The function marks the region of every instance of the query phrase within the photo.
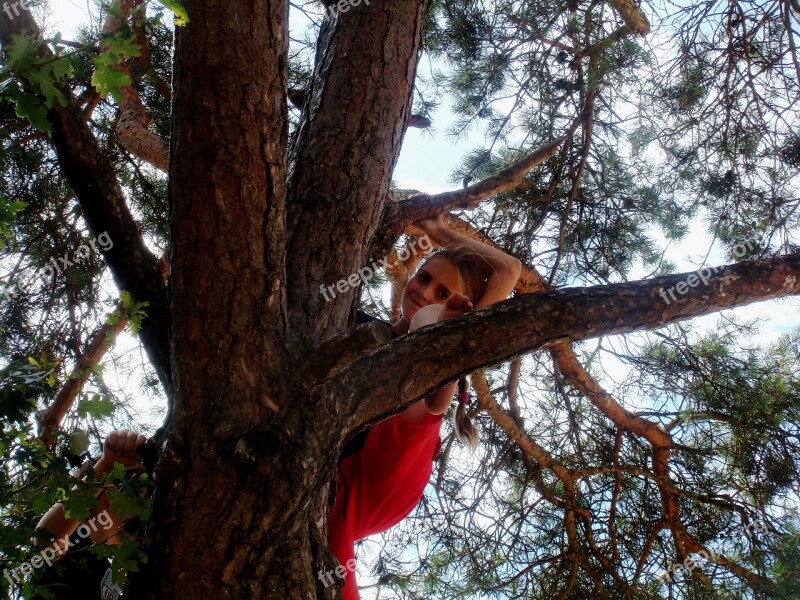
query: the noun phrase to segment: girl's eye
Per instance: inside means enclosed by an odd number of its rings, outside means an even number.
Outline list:
[[[423,273],[418,274],[418,277],[421,282],[426,282],[428,279],[427,274]]]
[[[439,293],[439,297],[444,300],[446,300],[447,299],[449,295],[443,290],[441,290],[437,293]]]

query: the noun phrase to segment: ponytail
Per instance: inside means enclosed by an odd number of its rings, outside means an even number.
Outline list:
[[[467,413],[467,406],[469,399],[467,388],[467,381],[465,377],[458,379],[458,405],[454,417],[454,427],[456,435],[472,452],[476,449],[478,442],[478,432]]]

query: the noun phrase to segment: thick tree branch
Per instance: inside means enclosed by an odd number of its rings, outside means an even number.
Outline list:
[[[152,131],[148,129],[149,117],[144,107],[140,96],[133,84],[131,74],[127,66],[123,63],[114,68],[126,75],[131,81],[131,85],[120,88],[123,95],[119,108],[119,116],[117,124],[117,130],[120,142],[131,153],[156,168],[166,172],[168,168],[169,156],[168,142]],[[143,0],[122,0],[120,10],[123,18],[127,19],[133,9],[142,5]],[[103,32],[107,34],[115,30],[121,25],[121,21],[109,13],[103,26]],[[143,31],[138,31],[136,41],[144,50],[147,40]],[[104,51],[110,44],[103,44]]]
[[[327,377],[331,372],[348,363],[389,342],[391,338],[391,330],[383,323],[379,321],[373,321],[358,326],[333,339],[327,340],[313,350],[315,360],[308,360],[309,372],[308,377],[317,380]]]
[[[686,545],[687,534],[685,526],[681,518],[676,497],[678,491],[669,474],[669,463],[670,453],[673,443],[671,435],[658,424],[628,411],[591,376],[583,367],[570,343],[565,342],[551,345],[550,350],[558,369],[576,390],[589,399],[592,404],[617,426],[619,432],[628,431],[646,440],[651,446],[653,450],[652,462],[653,474],[658,486],[662,502],[662,526],[667,527],[672,531],[677,550],[676,557],[680,563],[687,554]],[[526,294],[555,289],[534,270],[525,268],[514,290],[520,294]],[[494,243],[461,219],[450,217],[447,223],[450,227],[485,243]]]
[[[487,179],[462,189],[434,195],[422,194],[387,203],[382,223],[381,238],[387,237],[395,239],[413,222],[418,220],[454,210],[475,208],[485,199],[515,188],[521,184],[525,175],[534,167],[544,162],[558,151],[567,137],[562,136],[531,153]]]
[[[148,128],[149,117],[142,103],[141,98],[134,85],[121,88],[123,99],[121,103],[117,129],[120,142],[132,154],[160,170],[166,172],[168,168],[169,156],[169,149],[167,141]],[[120,65],[119,70],[130,76],[128,69]]]
[[[171,247],[170,310],[172,318],[172,349],[177,361],[173,372],[182,389],[173,395],[176,425],[225,429],[226,434],[255,421],[265,405],[273,410],[284,403],[276,394],[268,398],[263,388],[271,373],[284,373],[286,249],[286,154],[288,114],[285,98],[288,63],[288,2],[284,0],[249,0],[243,4],[198,0],[187,5],[190,26],[176,28],[169,184]],[[229,398],[231,388],[244,395],[226,404],[218,399]],[[200,369],[205,373],[205,381],[188,381]],[[204,406],[197,419],[187,417],[198,406]],[[247,14],[248,24],[242,24],[243,14]],[[242,54],[251,58],[243,63]]]
[[[152,60],[151,52],[144,19],[134,21],[132,28],[136,36],[134,41],[140,48],[140,52],[139,56],[131,58],[129,62],[132,71],[139,76],[147,74],[150,78],[154,86],[165,99],[171,100],[172,96],[172,92],[169,84],[165,82],[154,66]]]
[[[479,370],[471,375],[471,382],[477,396],[479,406],[489,415],[524,452],[537,462],[539,466],[550,470],[563,481],[575,479],[570,470],[557,460],[543,447],[538,444],[520,427],[515,418],[503,409],[492,396],[488,383],[483,372]],[[553,504],[558,495],[551,489],[547,489],[545,495]]]
[[[610,0],[611,5],[615,8],[627,25],[640,36],[646,36],[650,31],[650,25],[649,21],[639,6],[636,5],[633,0]]]
[[[356,273],[367,262],[369,245],[381,221],[383,206],[411,110],[413,88],[428,0],[409,0],[363,4],[339,13],[333,20],[326,16],[321,27],[313,76],[305,92],[302,117],[290,153],[288,182],[287,229],[290,237],[287,252],[287,304],[296,308],[289,315],[294,344],[301,351],[348,328],[356,293],[354,288],[328,302],[318,292],[319,284],[334,283]]]
[[[116,308],[101,326],[92,334],[86,348],[79,357],[68,379],[51,405],[41,412],[38,417],[39,423],[39,440],[48,447],[52,447],[55,440],[55,432],[72,406],[91,372],[100,362],[129,321],[124,305],[120,301]],[[164,281],[168,279],[168,263],[166,257],[162,257],[159,263]]]
[[[74,403],[82,387],[91,373],[111,346],[116,338],[128,323],[127,312],[120,302],[117,307],[106,322],[93,333],[84,351],[78,360],[67,381],[61,389],[55,399],[39,416],[39,439],[46,447],[51,447],[55,440],[55,432]]]
[[[286,100],[289,35],[289,2],[285,0],[244,0],[240,2],[186,1],[188,24],[175,30],[169,173],[171,353],[173,357],[171,408],[168,441],[155,467],[155,479],[167,482],[155,496],[150,559],[130,585],[132,598],[219,597],[292,597],[292,591],[313,587],[311,572],[287,569],[284,560],[307,565],[313,561],[310,535],[322,536],[321,526],[307,519],[310,500],[321,496],[314,487],[320,463],[309,453],[273,446],[272,457],[282,457],[280,470],[272,468],[273,459],[255,461],[269,444],[290,437],[280,421],[302,412],[302,403],[290,403],[289,392],[300,372],[289,363],[284,344],[287,332],[286,275],[286,170],[288,119]],[[200,521],[221,518],[227,523],[202,534],[203,542],[197,545],[198,529],[185,527],[187,511]],[[275,545],[283,531],[290,531],[296,546]],[[297,432],[298,439],[314,439],[315,432]],[[225,484],[209,486],[209,477]],[[191,553],[174,550],[193,546]],[[244,537],[248,544],[231,543]]]
[[[67,99],[67,106],[62,107],[57,101],[46,117],[53,125],[51,136],[63,175],[78,199],[89,229],[95,237],[106,231],[114,245],[101,250],[119,289],[127,291],[138,301],[148,303],[140,335],[146,351],[163,385],[168,389],[170,368],[168,336],[169,328],[166,293],[157,259],[147,248],[127,204],[110,159],[104,153],[86,124],[82,110],[76,103],[69,89],[61,89]],[[21,15],[10,20],[0,11],[0,42],[5,45],[11,42],[11,35],[25,31],[36,38],[40,32],[29,11],[21,11]]]
[[[800,255],[789,255],[766,261],[751,261],[725,267],[696,287],[687,286],[685,281],[697,281],[697,273],[686,273],[656,278],[651,280],[585,288],[573,288],[515,298],[409,334],[345,368],[333,381],[342,410],[352,413],[352,429],[375,421],[406,406],[432,389],[480,367],[494,364],[517,354],[564,342],[654,328],[706,314],[751,303],[800,293]],[[677,285],[686,292],[668,303],[662,298]],[[375,380],[374,373],[384,374],[379,382]]]

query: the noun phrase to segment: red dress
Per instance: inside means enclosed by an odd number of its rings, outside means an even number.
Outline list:
[[[396,415],[372,427],[363,448],[343,460],[339,471],[335,501],[330,513],[328,525],[329,548],[343,567],[354,558],[354,542],[373,534],[385,531],[400,522],[416,507],[431,476],[433,461],[441,445],[439,430],[443,415],[427,414],[421,423],[407,422]],[[355,574],[345,569],[344,600],[359,600]]]

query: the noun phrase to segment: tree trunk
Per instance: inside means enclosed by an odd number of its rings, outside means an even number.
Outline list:
[[[133,598],[248,598],[271,599],[336,597],[336,586],[325,588],[316,573],[337,566],[327,549],[327,490],[352,414],[336,404],[335,393],[318,394],[309,388],[319,374],[311,348],[347,329],[358,290],[353,289],[326,306],[316,281],[334,283],[360,268],[377,225],[408,116],[426,2],[393,2],[365,5],[324,25],[317,71],[294,150],[291,174],[287,176],[287,1],[279,0],[214,3],[198,0],[187,3],[190,25],[176,31],[170,174],[171,271],[170,296],[173,385],[168,442],[156,470],[158,487],[149,534],[153,541],[149,567],[132,585]],[[382,61],[386,72],[376,77],[372,68]],[[320,352],[340,352],[347,348],[327,347]],[[333,365],[323,356],[318,365]]]

